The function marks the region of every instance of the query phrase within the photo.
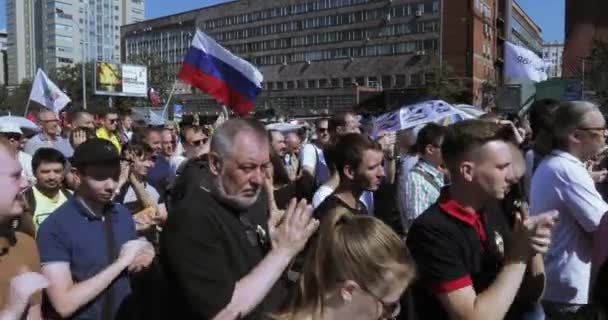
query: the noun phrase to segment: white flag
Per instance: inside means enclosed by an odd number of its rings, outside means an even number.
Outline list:
[[[548,77],[547,72],[548,66],[542,59],[529,49],[516,45],[510,42],[505,42],[505,79],[507,82],[528,81],[538,82],[547,80]]]
[[[60,112],[71,100],[68,96],[53,83],[41,69],[38,69],[29,99],[38,102],[46,108],[56,113]]]

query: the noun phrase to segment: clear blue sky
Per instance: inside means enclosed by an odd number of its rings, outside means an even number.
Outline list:
[[[552,41],[556,40],[563,41],[564,35],[564,13],[565,9],[564,0],[516,0],[524,9],[539,25],[543,30],[543,36],[546,41]],[[154,18],[181,12],[201,7],[224,2],[223,0],[146,0],[146,18]],[[5,6],[6,0],[0,0],[0,29],[5,28]]]

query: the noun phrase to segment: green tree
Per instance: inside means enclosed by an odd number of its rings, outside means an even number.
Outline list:
[[[425,92],[428,96],[444,100],[449,103],[470,103],[472,99],[470,83],[463,79],[455,76],[453,68],[446,63],[441,64],[436,56],[429,56],[427,59],[428,66],[425,70],[426,74],[426,83],[424,87]]]
[[[598,39],[594,39],[593,46],[589,59],[585,59],[585,73],[582,69],[582,63],[581,61],[580,77],[585,83],[586,90],[591,90],[596,92],[595,101],[602,105],[606,105],[608,102],[608,41]]]

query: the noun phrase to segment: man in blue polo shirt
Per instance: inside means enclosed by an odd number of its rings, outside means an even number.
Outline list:
[[[129,272],[136,272],[148,266],[154,258],[154,250],[150,243],[141,239],[137,239],[133,220],[127,209],[121,205],[112,203],[120,172],[120,156],[111,142],[97,138],[89,140],[77,147],[73,159],[73,172],[79,184],[74,196],[47,218],[40,227],[37,240],[40,254],[43,274],[48,278],[50,285],[47,292],[53,311],[65,319],[116,319],[128,317],[134,309],[128,306],[131,290],[129,282]]]

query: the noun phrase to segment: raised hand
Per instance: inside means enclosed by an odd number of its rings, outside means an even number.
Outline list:
[[[131,272],[138,272],[147,267],[152,263],[155,257],[156,253],[153,246],[147,241],[144,241],[147,243],[129,266],[128,269]]]
[[[279,211],[271,211],[269,222],[269,232],[273,250],[279,250],[285,252],[288,256],[293,257],[303,249],[307,241],[317,229],[320,222],[312,217],[313,210],[304,199],[297,203],[296,199],[293,199],[290,204],[283,214]]]
[[[6,308],[12,310],[16,314],[24,312],[29,304],[30,299],[34,293],[49,286],[48,280],[41,274],[24,270],[24,271],[11,279],[7,300]]]
[[[137,239],[135,240],[131,240],[122,245],[119,256],[118,260],[123,263],[124,263],[125,267],[129,267],[135,260],[140,254],[145,253],[148,248],[149,248],[150,244],[149,242],[143,239]]]

